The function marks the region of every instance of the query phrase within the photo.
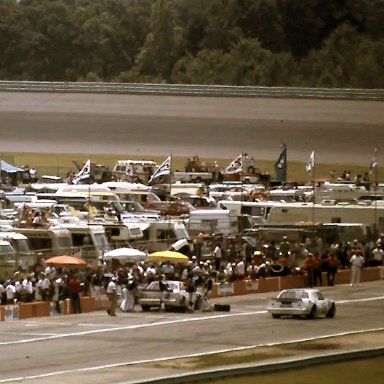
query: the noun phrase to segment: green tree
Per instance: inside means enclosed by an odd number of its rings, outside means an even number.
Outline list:
[[[150,30],[140,51],[137,56],[134,70],[144,79],[150,80],[154,78],[168,82],[171,80],[171,75],[173,67],[179,56],[181,51],[182,41],[180,30],[177,26],[175,20],[175,14],[172,0],[156,0],[153,6],[151,17]]]

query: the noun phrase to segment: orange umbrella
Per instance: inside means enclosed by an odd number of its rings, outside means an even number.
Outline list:
[[[75,257],[71,256],[64,255],[60,256],[56,256],[45,260],[46,264],[58,267],[75,268],[79,268],[84,267],[88,264],[85,260]]]

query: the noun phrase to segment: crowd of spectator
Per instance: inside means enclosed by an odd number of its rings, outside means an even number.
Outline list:
[[[303,243],[292,243],[284,236],[279,244],[273,242],[260,244],[251,248],[249,244],[233,241],[226,243],[221,239],[210,242],[211,257],[203,258],[200,253],[189,255],[189,261],[185,264],[173,264],[169,260],[160,264],[147,261],[135,264],[122,265],[113,261],[106,262],[100,257],[97,267],[74,270],[47,266],[42,258],[31,273],[19,269],[0,285],[1,304],[10,304],[43,300],[52,302],[57,312],[61,312],[60,302],[67,298],[71,299],[74,313],[81,313],[80,295],[95,297],[97,309],[103,307],[103,299],[109,282],[114,277],[120,292],[126,289],[132,291],[137,299],[142,288],[161,276],[167,280],[181,280],[191,289],[191,281],[196,287],[201,286],[209,292],[213,282],[220,283],[246,279],[253,280],[275,275],[299,274],[307,276],[308,287],[321,286],[325,283],[330,286],[334,285],[335,276],[338,270],[352,267],[351,259],[355,255],[360,255],[363,259],[363,266],[374,266],[383,265],[384,256],[383,243],[383,236],[372,242],[364,243],[357,241],[335,244],[325,247],[318,238],[309,239]],[[322,281],[322,272],[327,272],[327,282]]]

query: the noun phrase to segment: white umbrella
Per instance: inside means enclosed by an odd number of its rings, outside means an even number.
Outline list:
[[[145,252],[139,250],[134,248],[118,248],[113,250],[109,251],[104,254],[104,260],[116,259],[117,260],[129,262],[138,262],[146,260],[147,256]]]

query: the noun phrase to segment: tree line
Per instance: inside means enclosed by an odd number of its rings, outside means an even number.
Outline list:
[[[384,88],[384,0],[379,0],[0,0],[0,80],[141,82],[162,83],[239,85],[246,86],[285,86],[359,88]]]

